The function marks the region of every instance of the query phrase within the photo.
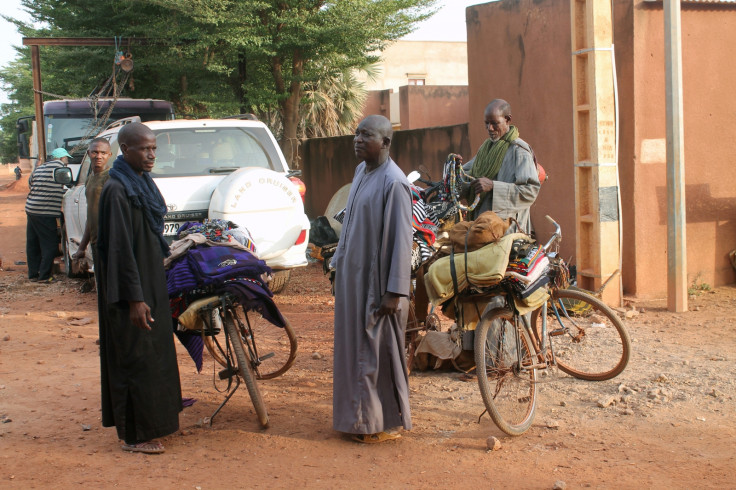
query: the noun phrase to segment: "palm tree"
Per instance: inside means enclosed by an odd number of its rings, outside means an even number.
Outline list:
[[[299,135],[303,138],[325,137],[352,134],[362,115],[363,107],[367,94],[364,83],[358,80],[355,71],[347,70],[330,76],[325,76],[317,82],[306,84],[304,88],[305,99],[302,105],[302,111]],[[377,65],[372,63],[361,68],[371,79],[376,77]]]

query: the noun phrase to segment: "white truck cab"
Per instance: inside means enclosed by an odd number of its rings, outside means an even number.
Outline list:
[[[155,132],[157,142],[156,163],[151,175],[165,199],[168,209],[165,219],[164,237],[172,241],[183,223],[211,218],[225,219],[249,230],[257,247],[257,254],[275,271],[272,289],[277,293],[288,283],[290,269],[307,265],[306,250],[310,225],[303,206],[304,185],[288,167],[281,151],[270,130],[260,121],[233,119],[176,120],[143,122]],[[85,158],[80,169],[78,183],[66,193],[63,204],[64,225],[62,233],[62,245],[67,271],[71,272],[71,257],[76,251],[81,240],[86,220],[85,182],[91,171],[89,159]],[[98,134],[110,141],[112,153],[109,167],[120,152],[117,136],[125,121]]]

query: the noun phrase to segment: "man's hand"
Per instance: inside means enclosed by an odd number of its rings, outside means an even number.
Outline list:
[[[130,321],[136,326],[141,329],[150,331],[151,327],[149,323],[153,323],[155,321],[151,315],[151,311],[148,305],[142,301],[129,301],[130,315]]]
[[[483,192],[490,192],[493,188],[493,180],[483,177],[479,177],[481,178],[476,179],[471,182],[471,186],[476,194],[480,194]]]
[[[376,313],[379,316],[384,316],[391,315],[397,312],[399,303],[401,296],[391,292],[386,292],[381,299],[381,304]]]
[[[84,249],[80,247],[72,256],[72,259],[77,260],[79,260],[85,257],[86,253],[86,246]]]

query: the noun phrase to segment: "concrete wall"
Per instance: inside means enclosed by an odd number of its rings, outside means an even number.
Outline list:
[[[736,86],[736,66],[731,62],[736,41],[736,5],[724,6],[683,4],[681,15],[682,31],[683,86],[686,194],[688,282],[703,282],[716,286],[734,282],[735,275],[726,254],[736,246],[736,169],[733,156],[736,150],[733,138],[736,109],[736,98],[732,88]],[[637,0],[633,4],[633,59],[626,60],[634,66],[633,121],[622,118],[622,125],[635,123],[633,147],[632,173],[635,231],[633,255],[636,263],[635,292],[640,295],[665,296],[667,280],[666,246],[667,242],[666,157],[664,140],[666,136],[663,11],[661,5]]]
[[[390,119],[391,109],[391,97],[392,89],[388,89],[382,90],[369,91],[367,94],[363,109],[363,115],[382,115]]]
[[[358,162],[355,156],[353,146],[353,136],[309,139],[303,145],[303,170],[302,179],[306,184],[305,207],[307,215],[312,219],[323,214],[333,194],[343,185],[352,181]],[[436,182],[442,178],[442,168],[448,153],[453,152],[465,155],[470,151],[467,124],[430,128],[394,132],[390,155],[407,175],[411,170],[424,168]]]
[[[468,28],[470,141],[474,152],[486,137],[482,122],[484,106],[493,98],[504,98],[512,104],[513,123],[519,127],[522,138],[530,143],[550,175],[550,181],[543,186],[532,216],[541,238],[551,231],[542,218],[545,213],[557,218],[563,229],[563,256],[573,256],[575,249],[570,23],[570,3],[565,0],[506,0],[467,8],[466,15]],[[716,286],[734,282],[735,276],[725,254],[736,246],[736,167],[732,163],[734,148],[732,133],[736,103],[732,89],[736,84],[736,67],[730,62],[732,47],[736,45],[736,5],[726,6],[682,4],[682,26],[688,262],[688,278]],[[622,279],[625,293],[642,297],[665,297],[667,276],[666,255],[666,194],[663,15],[661,3],[625,0],[614,0],[614,35],[619,96],[619,161],[624,239]]]
[[[466,13],[468,34],[469,110],[469,132],[473,155],[488,136],[483,123],[485,106],[494,98],[506,99],[512,107],[512,123],[519,128],[521,138],[530,144],[549,175],[532,210],[532,220],[539,237],[547,238],[554,230],[543,217],[547,214],[559,222],[563,230],[562,255],[567,258],[575,254],[575,216],[573,178],[573,156],[570,15],[568,1],[552,0],[505,0],[498,2],[468,7]]]
[[[461,124],[468,123],[468,86],[432,86],[403,86],[399,88],[400,108],[400,129],[404,130]]]
[[[468,85],[466,42],[416,41],[397,41],[380,54],[381,59],[377,64],[377,75],[373,78],[368,78],[366,74],[362,72],[358,73],[357,78],[364,82],[367,90],[375,90],[392,89],[397,92],[400,86],[407,85],[410,78],[425,78],[425,85]]]

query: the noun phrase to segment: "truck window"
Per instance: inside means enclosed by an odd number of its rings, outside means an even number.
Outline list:
[[[274,162],[279,161],[273,142],[264,128],[218,128],[162,130],[156,132],[157,143],[156,162],[151,177],[162,177],[225,174],[244,167],[257,167],[275,170]]]

